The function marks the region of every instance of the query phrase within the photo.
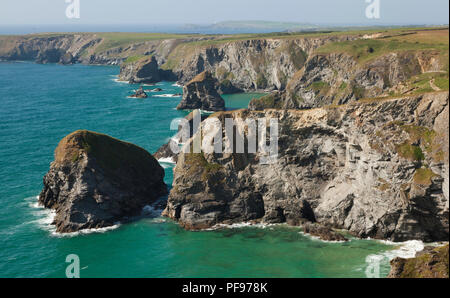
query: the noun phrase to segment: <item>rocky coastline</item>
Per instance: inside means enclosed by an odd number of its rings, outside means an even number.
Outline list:
[[[148,96],[146,92],[144,90],[142,86],[137,90],[136,91],[136,92],[129,97],[133,98],[147,98]]]
[[[364,46],[356,53],[326,48],[331,44],[346,47],[349,42],[364,41],[361,34],[282,38],[257,38],[222,42],[214,37],[203,39],[199,37],[148,41],[100,50],[106,43],[105,39],[95,34],[66,34],[52,37],[27,37],[0,39],[0,60],[32,60],[38,63],[72,64],[76,63],[120,65],[119,80],[135,84],[152,84],[163,80],[176,81],[183,86],[183,94],[177,109],[212,111],[222,125],[230,118],[236,120],[276,118],[279,122],[278,154],[276,163],[264,164],[259,161],[265,157],[260,153],[173,153],[169,148],[177,142],[172,140],[162,146],[153,156],[136,146],[93,132],[77,131],[63,139],[55,151],[55,159],[44,179],[44,188],[39,198],[41,204],[56,211],[55,223],[58,232],[64,233],[90,228],[105,227],[139,214],[143,208],[168,192],[163,180],[164,172],[157,159],[176,161],[173,184],[163,215],[172,219],[188,230],[202,230],[218,225],[247,222],[268,224],[283,223],[301,227],[305,233],[327,241],[348,241],[338,230],[344,230],[359,238],[387,239],[393,241],[421,240],[425,242],[449,241],[449,163],[448,158],[449,100],[448,87],[436,86],[436,78],[448,78],[448,57],[434,47],[382,52],[383,48]],[[447,269],[441,265],[445,251],[429,247],[414,259],[393,259],[390,277],[448,277],[448,245],[446,246]],[[227,111],[221,94],[263,90],[270,92],[265,96],[251,101],[247,109]],[[191,129],[186,146],[191,146],[198,133]],[[243,122],[236,121],[236,130],[244,133],[248,129]],[[144,98],[148,95],[142,87],[131,97]],[[117,151],[126,156],[125,160],[117,158]],[[185,118],[192,124],[193,113]]]
[[[417,96],[357,103],[336,107],[300,111],[290,110],[240,111],[213,114],[223,122],[226,117],[245,119],[267,117],[278,118],[280,127],[278,161],[272,165],[260,165],[258,154],[208,154],[200,153],[180,154],[174,172],[174,182],[164,214],[177,221],[187,229],[204,229],[220,223],[228,224],[256,220],[268,223],[286,222],[296,224],[305,220],[336,228],[342,228],[361,238],[367,237],[397,241],[420,239],[424,241],[445,241],[449,238],[448,213],[448,155],[443,153],[448,151],[448,91]]]

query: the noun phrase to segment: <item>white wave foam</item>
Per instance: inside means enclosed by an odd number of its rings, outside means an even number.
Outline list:
[[[117,78],[113,78],[115,79],[110,79],[115,82],[120,83],[128,84],[128,82],[126,81],[122,81]]]
[[[390,250],[382,254],[390,260],[396,257],[407,258],[411,258],[415,257],[416,253],[423,250],[425,246],[425,245],[422,241],[418,240],[411,240],[403,242],[394,242],[386,240],[377,240],[377,242],[383,243],[389,245],[397,246],[397,248],[392,250]]]
[[[274,226],[285,225],[283,224],[275,224],[261,223],[241,222],[242,223],[224,224],[217,224],[209,228],[205,229],[202,229],[205,231],[209,231],[221,229],[236,229],[250,227],[265,229],[266,228],[273,228]]]
[[[157,95],[151,95],[154,97],[181,97],[181,95],[171,94],[161,94]]]
[[[54,231],[50,234],[55,237],[61,238],[68,237],[73,237],[81,235],[96,233],[105,233],[105,232],[117,229],[121,225],[119,221],[113,225],[107,227],[86,229],[75,232],[67,233],[59,233],[55,231]]]
[[[158,159],[158,162],[162,163],[166,163],[175,164],[175,162],[172,157],[166,157]]]
[[[56,228],[53,224],[56,214],[56,210],[46,208],[37,201],[39,196],[28,198],[25,200],[29,201],[29,206],[35,210],[32,214],[39,218],[30,222],[30,223],[39,225],[38,227],[46,231],[50,232],[51,235],[57,237],[73,237],[82,234],[98,233],[102,233],[118,228],[120,225],[120,223],[116,223],[112,226],[100,228],[87,229],[71,233],[60,233],[56,232]]]
[[[426,245],[422,241],[418,240],[411,240],[403,242],[394,242],[386,240],[374,240],[380,243],[394,246],[394,249],[390,250],[377,254],[371,254],[366,257],[366,270],[365,272],[367,277],[380,277],[373,274],[375,273],[369,269],[378,268],[382,262],[388,265],[391,260],[397,257],[406,258],[412,258],[416,256],[416,253],[422,251]]]
[[[167,219],[163,217],[159,217],[155,218],[152,218],[150,221],[153,223],[163,223],[167,222]]]
[[[312,239],[310,240],[318,241],[326,243],[343,243],[351,241],[351,239],[348,239],[348,241],[330,240],[324,240],[319,237],[306,233],[302,231],[299,232],[299,233],[306,237]]]
[[[183,85],[176,83],[175,83],[170,86],[179,87],[183,87]]]
[[[216,112],[214,111],[213,111],[201,110],[201,113],[204,114],[212,114]]]
[[[37,201],[39,197],[40,196],[36,196],[31,198],[27,198],[26,200],[30,200],[29,203],[29,207],[33,208],[36,211],[32,212],[33,216],[37,217],[39,218],[30,222],[32,224],[37,224],[39,228],[51,232],[57,231],[54,225],[52,225],[53,222],[56,215],[56,211],[55,210],[46,208]]]

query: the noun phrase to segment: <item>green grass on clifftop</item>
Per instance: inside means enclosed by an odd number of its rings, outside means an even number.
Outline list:
[[[194,35],[176,34],[154,33],[140,33],[118,32],[113,33],[98,33],[97,35],[103,39],[102,43],[95,49],[95,52],[98,53],[117,47],[124,47],[130,45],[134,43],[150,41],[157,40],[190,38]]]
[[[337,42],[327,44],[319,48],[316,52],[320,54],[339,53],[346,53],[356,58],[359,63],[364,63],[391,52],[413,51],[432,50],[436,50],[440,52],[442,56],[446,56],[448,60],[449,39],[448,36],[448,30],[424,30],[422,31],[414,31],[401,33],[397,35],[388,35],[384,33],[383,37],[368,39],[362,39],[353,41]]]

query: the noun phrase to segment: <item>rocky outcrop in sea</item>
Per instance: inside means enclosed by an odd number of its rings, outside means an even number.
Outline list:
[[[61,140],[55,151],[55,160],[51,163],[49,172],[44,176],[44,187],[39,197],[39,201],[44,207],[53,209],[57,212],[54,221],[57,232],[64,233],[73,232],[85,229],[106,227],[114,225],[117,221],[126,220],[141,213],[143,207],[152,203],[167,193],[167,187],[163,181],[164,175],[164,170],[153,156],[143,149],[130,143],[124,142],[106,135],[84,130],[80,130],[72,133]]]
[[[222,98],[217,91],[217,81],[210,72],[206,71],[198,75],[183,87],[183,97],[181,101],[177,107],[177,109],[201,109],[207,111],[221,111],[225,110],[225,102]]]
[[[264,156],[260,153],[195,153],[179,154],[177,164],[174,170],[174,182],[164,214],[174,219],[187,229],[204,229],[220,223],[228,224],[255,220],[267,223],[285,222],[298,225],[305,221],[316,222],[328,227],[344,229],[357,236],[402,241],[412,239],[428,241],[449,240],[449,223],[448,104],[448,91],[388,99],[377,99],[309,110],[273,110],[257,111],[243,110],[214,114],[223,124],[226,117],[240,119],[277,118],[279,123],[278,154],[276,163],[264,165],[258,161]],[[237,122],[237,129],[242,132],[246,130],[244,122]],[[193,144],[191,139],[186,146]]]
[[[144,90],[142,86],[137,90],[136,91],[133,95],[132,95],[129,97],[136,98],[147,98],[148,96]]]

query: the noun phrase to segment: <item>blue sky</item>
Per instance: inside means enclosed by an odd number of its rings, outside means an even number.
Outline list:
[[[81,12],[81,19],[66,19],[65,12],[67,5],[64,0],[1,0],[0,7],[0,25],[81,24],[85,25],[100,24],[202,24],[233,20],[258,20],[296,22],[320,24],[358,24],[362,25],[383,24],[448,24],[449,0],[380,0],[381,8],[381,16],[380,20],[366,19],[365,14],[366,0],[220,0],[84,0],[80,0]]]

